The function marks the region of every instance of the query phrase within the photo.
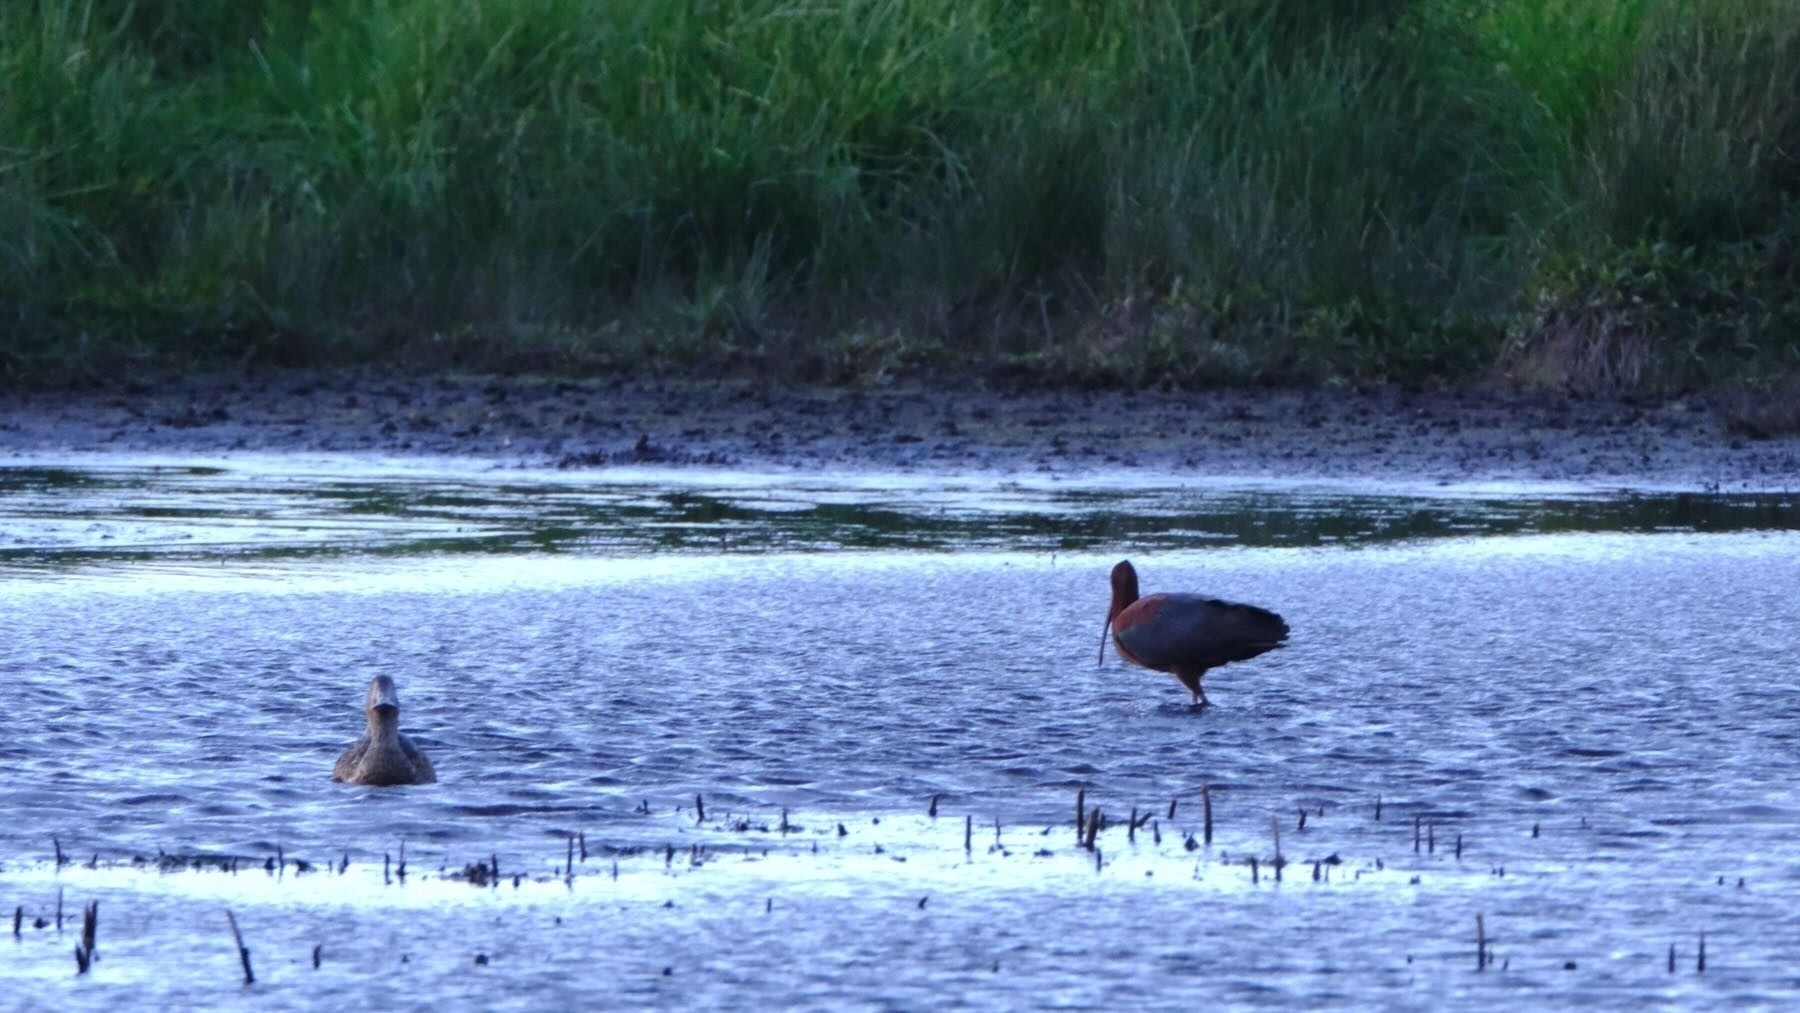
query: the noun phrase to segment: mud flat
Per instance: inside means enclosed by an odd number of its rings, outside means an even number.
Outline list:
[[[1800,435],[1761,440],[1735,433],[1704,398],[1644,403],[1486,390],[1243,390],[1200,392],[1090,392],[893,387],[870,389],[769,387],[741,381],[580,381],[341,372],[262,374],[119,384],[99,389],[0,394],[0,454],[16,456],[98,451],[208,454],[343,451],[389,455],[470,456],[508,463],[588,469],[637,463],[774,469],[968,470],[1077,476],[1139,472],[1282,478],[1346,478],[1417,482],[1538,481],[1730,491],[1783,490],[1800,486]]]

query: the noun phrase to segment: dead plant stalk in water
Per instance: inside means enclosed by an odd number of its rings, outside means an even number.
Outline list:
[[[250,951],[245,944],[237,922],[233,913],[230,909],[226,909],[225,913],[231,930],[241,963],[244,974],[244,985],[254,984],[255,980],[251,963]]]
[[[1213,812],[1209,785],[1203,785],[1202,790],[1203,816],[1203,842],[1208,845],[1212,844],[1213,836]]]

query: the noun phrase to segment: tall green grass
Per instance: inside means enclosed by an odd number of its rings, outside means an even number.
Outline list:
[[[917,362],[1105,382],[1467,378],[1496,366],[1553,382],[1674,385],[1800,361],[1795,334],[1800,55],[1791,0],[1363,0],[1106,0],[673,0],[645,5],[571,0],[313,0],[303,3],[24,0],[0,8],[0,369],[27,377],[106,369],[120,363],[463,361],[485,366],[755,368],[791,375],[860,380]],[[1682,309],[1620,322],[1649,274]],[[1607,369],[1623,331],[1657,369]]]

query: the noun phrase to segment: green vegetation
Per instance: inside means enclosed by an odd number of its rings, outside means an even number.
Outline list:
[[[20,0],[0,7],[0,374],[31,378],[242,361],[449,363],[511,369],[751,369],[791,377],[860,382],[915,365],[1097,384],[1463,379],[1491,374],[1591,389],[1660,390],[1800,373],[1800,20],[1792,0],[676,0],[639,4],[570,0],[186,0]]]

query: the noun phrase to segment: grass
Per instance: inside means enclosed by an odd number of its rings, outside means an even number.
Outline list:
[[[858,383],[912,368],[997,371],[1046,381],[1113,384],[1465,379],[1492,374],[1588,389],[1662,389],[1800,371],[1800,37],[1787,0],[1362,0],[1134,0],[1082,5],[1023,0],[680,0],[643,6],[558,0],[320,0],[292,5],[36,0],[0,9],[0,370],[16,379],[67,378],[145,364],[183,368],[241,361],[451,363],[513,369],[737,369]]]

